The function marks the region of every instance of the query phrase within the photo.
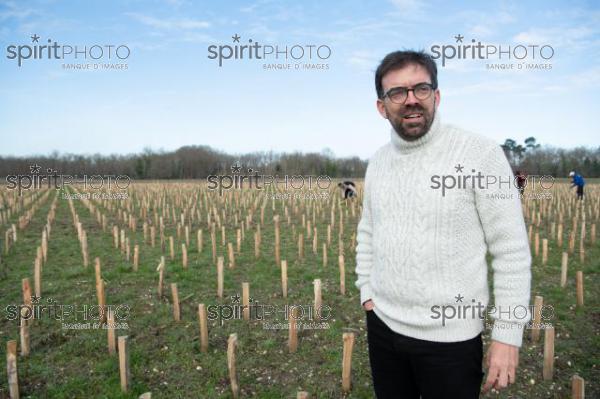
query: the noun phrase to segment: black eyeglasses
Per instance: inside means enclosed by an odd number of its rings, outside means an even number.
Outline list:
[[[402,87],[395,87],[390,89],[383,95],[382,99],[386,99],[384,98],[387,97],[395,104],[403,104],[406,100],[408,96],[408,92],[412,91],[415,97],[419,100],[424,100],[428,99],[431,95],[434,89],[433,85],[429,83],[419,83],[412,88]]]

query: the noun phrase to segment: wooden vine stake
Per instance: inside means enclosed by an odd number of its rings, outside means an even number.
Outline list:
[[[243,316],[244,320],[250,320],[250,316],[249,297],[250,293],[249,292],[250,287],[248,282],[243,282],[242,285],[242,298],[243,312]]]
[[[339,264],[340,284],[340,291],[341,295],[345,295],[345,266],[344,257],[343,255],[339,255]]]
[[[184,269],[187,269],[188,267],[188,260],[186,244],[181,243],[183,244],[181,245],[182,249],[182,264]]]
[[[260,256],[260,241],[259,237],[258,232],[255,232],[254,235],[254,240],[255,254],[255,258],[257,258],[257,260]]]
[[[351,368],[352,352],[354,344],[354,340],[355,336],[354,333],[346,332],[343,335],[343,351],[342,384],[342,388],[343,392],[348,393],[351,389]]]
[[[216,240],[216,236],[214,230],[214,228],[211,232],[211,243],[212,257],[213,263],[216,262],[217,258]]]
[[[95,268],[96,290],[97,296],[98,306],[100,310],[101,314],[100,322],[102,323],[105,319],[106,316],[104,308],[106,303],[105,298],[105,291],[104,282],[101,276],[101,267],[100,260],[97,256],[95,259]]]
[[[202,229],[199,229],[197,233],[197,249],[198,253],[200,253],[202,252],[203,242],[203,234]]]
[[[531,338],[532,342],[536,342],[539,340],[540,334],[541,315],[541,311],[543,304],[543,296],[535,296],[534,302],[534,306],[533,325],[531,331]]]
[[[287,298],[287,261],[282,259],[281,264],[281,270],[282,290],[282,294],[284,298]]]
[[[12,399],[19,399],[19,394],[17,360],[17,340],[11,340],[7,342],[6,356],[7,358],[7,373],[8,379],[9,397]]]
[[[583,276],[583,272],[580,270],[576,272],[576,289],[577,303],[577,307],[583,307],[584,305],[584,295]]]
[[[570,254],[572,254],[574,253],[575,241],[575,231],[571,231],[569,235],[569,248],[568,250]]]
[[[40,296],[41,298],[41,263],[39,258],[36,258],[35,262],[34,263],[34,284],[35,296],[39,298]]]
[[[81,247],[84,267],[87,268],[89,263],[88,247],[87,240],[87,233],[83,229],[82,234]],[[43,248],[42,251],[43,253]]]
[[[29,327],[26,319],[22,318],[20,318],[20,332],[21,352],[21,356],[25,357],[29,355],[30,351],[30,344]]]
[[[121,389],[123,392],[127,392],[130,384],[130,370],[129,363],[128,340],[128,336],[118,336],[118,347],[119,361],[120,377]]]
[[[169,236],[169,241],[170,255],[170,259],[173,260],[174,260],[175,256],[174,247],[174,238],[173,236]]]
[[[126,239],[126,245],[125,243],[126,251],[126,261],[129,262],[130,258],[131,247],[130,246],[130,239],[128,236]]]
[[[561,266],[561,276],[560,285],[563,289],[566,286],[568,269],[568,253],[563,251],[562,255]]]
[[[124,253],[125,251],[125,230],[123,229],[121,229],[120,234],[120,244],[119,244],[121,251],[121,253]]]
[[[313,283],[314,285],[314,314],[316,319],[320,319],[321,317],[322,296],[321,289],[321,280],[319,279],[315,279]]]
[[[544,351],[543,374],[543,380],[552,380],[554,372],[554,327],[550,326],[545,329],[544,342]]]
[[[109,355],[114,355],[116,352],[116,346],[115,325],[114,312],[110,308],[107,312],[107,331],[108,349]]]
[[[134,271],[138,271],[139,261],[139,246],[137,243],[134,247],[134,251],[133,266]]]
[[[219,258],[218,256],[217,267],[217,294],[218,298],[222,298],[223,296],[223,267],[224,259],[221,255]]]
[[[297,318],[298,310],[296,306],[294,306],[289,309],[288,315],[289,321],[289,330],[288,341],[289,353],[293,353],[297,351],[298,342],[297,329]]]
[[[170,284],[172,297],[173,307],[173,316],[175,321],[180,321],[180,306],[178,292],[177,285],[176,283],[172,283]]]
[[[239,387],[237,379],[236,366],[236,356],[237,338],[237,334],[233,333],[228,338],[227,358],[229,375],[232,392],[233,398],[236,399],[239,397]]]
[[[281,260],[280,259],[280,240],[279,219],[279,215],[275,215],[274,217],[275,227],[275,262],[276,264],[280,264]]]
[[[208,348],[208,328],[206,308],[204,303],[198,305],[199,324],[200,332],[200,346],[201,352],[207,352]]]
[[[584,399],[585,397],[585,380],[576,374],[572,376],[572,399]]]
[[[43,262],[45,263],[47,262],[48,242],[48,236],[47,231],[45,228],[44,231],[42,233],[42,248]]]
[[[229,268],[234,268],[235,266],[235,257],[233,247],[233,245],[230,241],[227,245],[228,249],[228,256],[229,264],[228,262]]]
[[[563,241],[563,224],[561,223],[559,223],[557,231],[557,247],[562,249]]]
[[[545,265],[547,264],[548,258],[548,239],[544,238],[542,241],[542,264]]]
[[[31,297],[32,295],[31,290],[30,283],[28,278],[24,278],[23,280],[22,278],[22,287],[23,303],[31,308],[32,304],[32,300]],[[28,319],[27,321],[26,319],[27,323],[29,323]]]
[[[162,298],[163,286],[164,279],[165,261],[165,257],[161,255],[161,260],[158,266],[157,270],[159,273],[159,279],[157,292],[159,298]]]
[[[11,242],[11,232],[12,231],[8,230],[5,233],[5,246],[4,253],[7,254],[8,254],[10,248]]]

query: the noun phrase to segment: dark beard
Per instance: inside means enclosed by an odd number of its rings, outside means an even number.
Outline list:
[[[405,130],[402,124],[402,117],[398,120],[394,119],[390,119],[390,123],[398,135],[403,139],[407,141],[414,141],[424,136],[430,129],[434,119],[436,110],[434,105],[432,116],[430,118],[428,114],[424,109],[420,108],[414,108],[414,111],[418,111],[423,113],[423,117],[425,121],[425,123],[420,132],[416,135],[408,135]],[[405,112],[409,110],[405,110],[404,114]]]

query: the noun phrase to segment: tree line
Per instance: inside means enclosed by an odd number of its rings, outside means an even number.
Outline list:
[[[257,152],[234,155],[215,150],[207,146],[185,146],[173,151],[154,151],[149,148],[138,154],[116,155],[85,155],[52,153],[46,156],[30,156],[26,157],[0,156],[0,176],[31,174],[31,167],[37,165],[41,167],[38,174],[47,174],[47,169],[56,170],[59,175],[126,175],[134,179],[202,179],[212,175],[221,175],[232,174],[232,166],[241,166],[237,174],[249,174],[249,168],[263,175],[291,176],[292,175],[342,177],[364,177],[368,161],[356,157],[336,158],[328,148],[320,153],[291,153]]]
[[[513,169],[524,172],[529,175],[549,175],[555,177],[568,177],[569,171],[575,171],[586,177],[600,177],[600,147],[595,148],[579,147],[571,149],[556,148],[551,146],[541,146],[533,136],[525,139],[523,144],[519,144],[516,140],[510,139],[506,139],[502,147]]]
[[[142,153],[122,155],[85,155],[52,153],[48,155],[30,156],[0,156],[0,176],[31,174],[31,166],[40,165],[39,174],[46,174],[48,167],[63,175],[126,175],[134,179],[204,179],[211,175],[231,174],[233,165],[241,166],[240,174],[247,174],[248,167],[264,175],[299,175],[328,176],[332,178],[364,178],[368,161],[355,157],[336,157],[328,148],[318,153],[289,153],[261,152],[233,155],[204,146],[185,146],[173,151],[156,151],[146,148]],[[566,177],[570,171],[574,170],[586,177],[600,177],[600,147],[595,148],[579,147],[572,150],[539,145],[534,137],[530,137],[521,144],[512,139],[508,139],[501,145],[514,171],[519,170],[531,175],[550,175],[556,177]]]

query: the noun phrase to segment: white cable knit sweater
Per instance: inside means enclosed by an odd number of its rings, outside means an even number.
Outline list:
[[[464,306],[488,306],[488,293],[486,250],[492,255],[493,284],[496,312],[489,316],[490,307],[482,309],[481,314],[493,323],[492,339],[521,347],[524,326],[530,319],[529,305],[531,272],[531,256],[518,192],[512,183],[512,171],[500,146],[487,138],[441,123],[437,112],[429,132],[415,141],[407,142],[391,129],[391,142],[379,149],[370,160],[366,173],[362,214],[357,233],[357,286],[361,292],[361,303],[373,299],[375,313],[393,330],[401,334],[424,340],[443,342],[463,341],[474,337],[483,330],[483,320],[478,317],[478,310]],[[445,189],[443,196],[441,186],[444,176],[452,176],[457,187]],[[474,180],[461,180],[461,188],[457,188],[459,176],[476,175],[480,172],[484,177]],[[502,184],[485,185],[487,175],[502,180]],[[452,186],[452,177],[445,177],[446,187]],[[455,311],[454,317],[445,317],[442,325],[442,312],[449,316]]]

